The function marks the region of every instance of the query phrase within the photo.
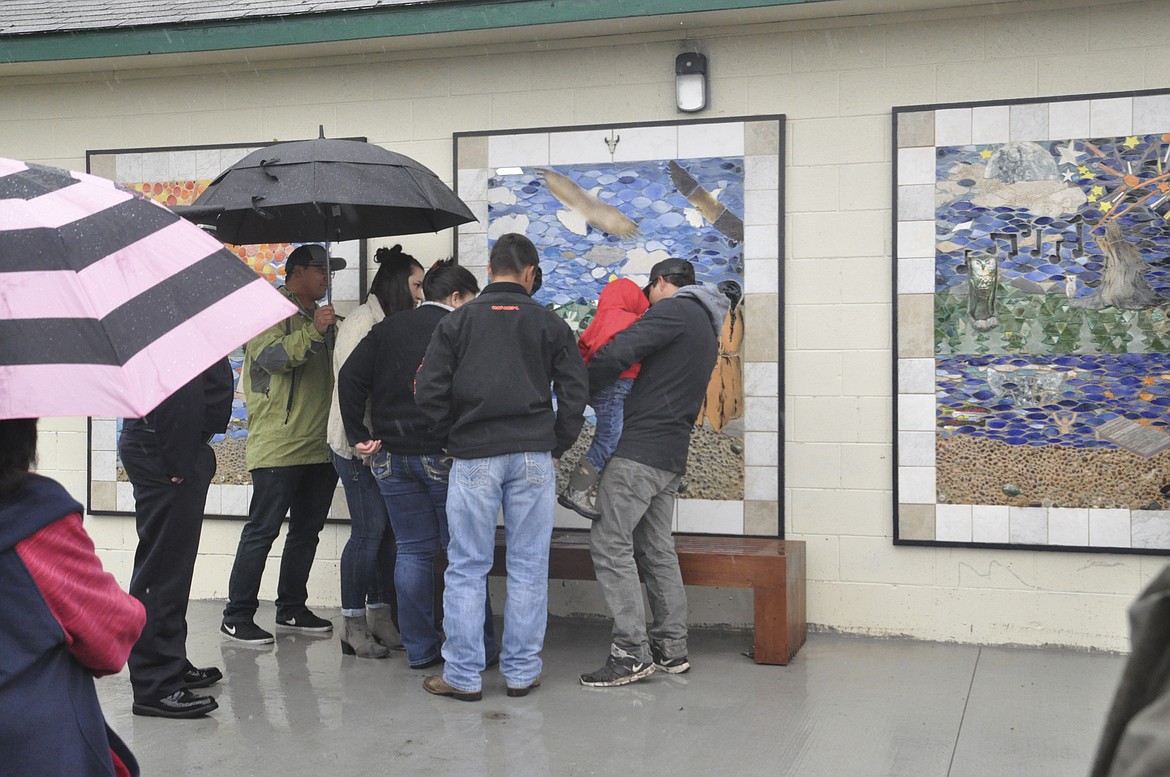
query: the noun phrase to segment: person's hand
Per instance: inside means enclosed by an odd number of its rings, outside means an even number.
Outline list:
[[[357,443],[355,446],[355,450],[360,454],[364,456],[369,456],[379,452],[381,448],[381,444],[380,440],[373,439]]]
[[[330,303],[317,308],[314,314],[314,326],[318,333],[324,335],[329,326],[333,325],[337,320],[334,308]]]

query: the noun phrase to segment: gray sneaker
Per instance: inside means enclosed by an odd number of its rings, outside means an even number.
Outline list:
[[[644,662],[631,656],[618,656],[611,654],[603,667],[593,672],[580,675],[580,681],[582,685],[592,687],[613,687],[632,683],[644,679],[655,671],[655,665],[651,662]]]

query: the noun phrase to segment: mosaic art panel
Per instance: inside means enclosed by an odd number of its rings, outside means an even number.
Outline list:
[[[1170,229],[1170,94],[1149,93],[1127,96],[895,110],[898,153],[896,226],[898,287],[898,501],[895,536],[900,540],[1170,551],[1170,537],[1156,540],[1170,517]]]
[[[460,262],[473,268],[485,266],[488,249],[501,234],[518,231],[532,239],[540,254],[544,285],[534,297],[566,320],[579,334],[591,321],[601,289],[614,278],[628,277],[643,285],[654,263],[670,256],[692,260],[698,280],[721,289],[735,303],[722,332],[719,357],[694,434],[676,522],[678,530],[744,534],[750,512],[776,515],[774,530],[760,532],[754,519],[748,533],[778,533],[778,467],[752,466],[745,441],[760,441],[778,448],[777,425],[763,430],[749,415],[744,373],[761,364],[750,364],[748,305],[762,296],[752,285],[746,230],[763,225],[748,201],[768,191],[778,201],[778,172],[768,180],[743,122],[715,126],[704,147],[688,145],[688,125],[614,128],[494,136],[458,138],[460,195],[486,215],[479,227],[460,227]],[[563,457],[561,479],[591,441],[592,409],[586,429],[577,445]],[[752,256],[778,261],[778,244]],[[558,515],[558,525],[575,525],[576,516],[566,511]],[[620,154],[622,138],[635,140],[626,155]],[[777,238],[780,220],[773,214],[769,230]],[[711,153],[681,154],[687,148]],[[769,150],[778,156],[779,143]]]
[[[89,154],[89,170],[165,205],[190,205],[219,173],[259,146],[234,146],[203,149],[173,149],[96,152]],[[240,381],[243,358],[243,345],[229,355],[235,382],[232,415],[226,434],[215,436],[210,444],[217,457],[217,471],[209,493],[206,511],[208,515],[247,516],[251,479],[246,467],[247,411]],[[130,485],[116,454],[122,419],[92,419],[90,434],[90,513],[132,513],[134,502]],[[296,244],[224,246],[275,286],[283,284],[286,258]],[[349,267],[334,278],[334,302],[341,311],[356,306],[361,248],[358,242],[335,244],[330,251],[349,260]]]

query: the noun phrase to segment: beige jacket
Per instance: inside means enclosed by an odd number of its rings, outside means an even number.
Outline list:
[[[333,374],[335,379],[350,354],[375,325],[386,317],[376,296],[370,295],[367,302],[353,310],[338,326],[333,355]],[[338,388],[335,380],[333,388],[327,428],[327,438],[329,446],[337,455],[347,459],[358,458],[354,449],[348,442],[339,410]],[[370,410],[367,402],[365,424],[370,428]]]

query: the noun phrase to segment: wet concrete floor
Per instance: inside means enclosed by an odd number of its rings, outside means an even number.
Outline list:
[[[658,674],[636,684],[611,690],[580,687],[576,676],[603,664],[608,646],[608,623],[553,618],[547,631],[543,685],[524,698],[508,698],[498,671],[484,673],[484,700],[473,704],[429,695],[419,685],[427,672],[410,670],[400,652],[383,661],[341,656],[338,639],[279,634],[275,646],[252,648],[229,641],[218,633],[220,602],[193,602],[190,611],[189,655],[197,665],[223,667],[226,680],[211,689],[221,707],[205,719],[178,721],[133,716],[127,673],[97,681],[107,720],[137,754],[144,775],[244,777],[248,775],[428,775],[506,777],[789,775],[803,777],[984,777],[988,775],[1068,776],[1086,773],[1125,657],[1067,650],[994,648],[814,634],[789,667],[760,667],[740,655],[752,642],[748,632],[692,631],[690,643],[691,673],[675,676]],[[256,623],[272,629],[274,608],[263,605]],[[339,612],[321,609],[318,614],[340,621]]]

